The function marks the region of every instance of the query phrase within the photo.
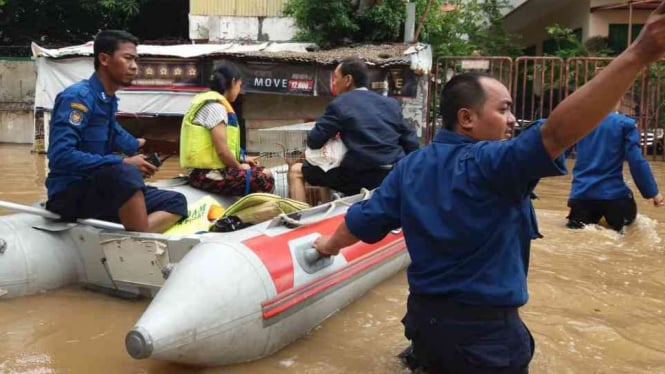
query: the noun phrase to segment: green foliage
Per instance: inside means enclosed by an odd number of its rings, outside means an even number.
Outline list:
[[[99,30],[109,28],[126,28],[127,24],[131,18],[138,14],[140,5],[144,0],[0,0],[4,4],[0,10],[0,44],[23,44],[36,41],[48,44],[55,43],[63,43],[82,42],[90,40]]]
[[[402,33],[406,15],[404,1],[402,0],[384,0],[380,3],[370,8],[360,16],[358,16],[358,20],[360,27],[360,35],[362,35],[364,41],[375,42],[392,42],[401,40]]]
[[[297,39],[316,43],[324,48],[345,44],[351,41],[360,28],[354,18],[350,0],[290,0],[285,9],[285,14],[293,17],[300,30],[297,36]]]
[[[356,42],[360,43],[385,42],[401,42],[406,15],[405,0],[390,0],[374,1],[372,6],[364,11],[354,8],[352,0],[288,0],[286,14],[294,17],[300,32],[298,36],[299,40],[315,42],[324,48],[328,48]],[[504,28],[501,10],[509,5],[507,0],[433,0],[429,11],[425,17],[423,26],[419,36],[419,41],[431,44],[436,55],[468,55],[474,53],[485,55],[500,55],[517,56],[522,50],[513,36],[509,35]],[[429,0],[416,0],[417,22],[423,18]]]
[[[612,50],[609,45],[609,41],[608,37],[600,36],[595,36],[588,39],[584,44],[584,45],[590,56],[608,56],[612,54]]]
[[[572,57],[604,57],[609,56],[612,52],[609,47],[607,38],[597,36],[589,39],[584,43],[574,34],[573,30],[561,26],[556,23],[546,28],[547,34],[557,42],[557,50],[553,55],[565,59]]]
[[[508,56],[515,57],[522,54],[522,48],[517,35],[511,35],[505,28],[502,10],[509,7],[508,2],[503,0],[486,0],[475,5],[479,7],[480,19],[480,25],[475,34],[470,35],[472,41],[478,46],[478,50],[481,54],[491,56]]]
[[[507,0],[457,0],[453,1],[439,0],[434,0],[432,7],[424,25],[420,40],[432,45],[437,56],[464,56],[474,54],[492,56],[518,56],[521,52],[518,38],[514,35],[510,35],[505,29],[501,10],[509,6]],[[418,0],[418,14],[422,14],[428,0]],[[449,7],[442,7],[447,3]]]

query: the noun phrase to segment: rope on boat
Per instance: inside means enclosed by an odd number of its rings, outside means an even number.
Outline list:
[[[331,213],[337,208],[341,206],[345,206],[349,207],[353,204],[345,200],[337,199],[339,200],[334,200],[329,203],[330,204],[329,208],[325,211],[321,217],[313,220],[305,221],[301,221],[288,216],[286,213],[282,213],[279,217],[280,217],[282,221],[295,227],[301,227],[310,225],[318,223],[328,218]],[[364,188],[361,191],[362,197],[361,201],[368,199],[371,194],[371,191]]]

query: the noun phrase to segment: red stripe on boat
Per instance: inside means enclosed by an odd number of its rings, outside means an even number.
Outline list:
[[[364,256],[357,261],[345,267],[301,287],[287,291],[279,295],[275,298],[262,303],[263,313],[263,318],[268,319],[272,318],[282,313],[304,301],[344,282],[358,274],[364,272],[373,267],[378,265],[405,250],[405,244],[402,236],[390,235],[381,241],[371,245],[371,250],[367,251]]]
[[[290,252],[289,245],[289,241],[317,232],[323,235],[331,235],[345,216],[341,215],[340,216],[332,217],[321,222],[311,225],[298,228],[273,237],[262,235],[245,240],[242,243],[255,253],[260,259],[266,267],[272,279],[278,294],[294,287],[294,274],[293,263]]]
[[[339,215],[314,224],[298,228],[273,237],[261,235],[245,240],[242,243],[255,253],[267,268],[275,286],[278,295],[294,287],[294,266],[289,247],[289,241],[315,233],[323,235],[332,235],[345,216]],[[347,262],[351,262],[360,257],[402,237],[390,233],[386,238],[372,245],[360,242],[346,248],[341,251]]]

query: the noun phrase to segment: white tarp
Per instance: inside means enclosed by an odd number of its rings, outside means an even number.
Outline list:
[[[31,46],[37,69],[37,82],[35,96],[35,107],[49,110],[53,108],[55,97],[66,87],[78,81],[89,78],[93,72],[93,41],[85,44],[57,49],[45,49],[34,43]],[[238,53],[265,52],[292,52],[305,53],[310,46],[316,46],[310,43],[283,43],[268,42],[255,44],[228,43],[224,44],[191,44],[160,46],[156,45],[138,45],[139,56],[152,56],[190,58]],[[142,115],[184,115],[195,92],[182,91],[156,90],[148,88],[139,90],[118,90],[120,112]],[[432,51],[428,45],[418,44],[407,49],[403,54],[411,56],[411,68],[429,72],[432,65]]]
[[[88,79],[94,71],[93,62],[93,41],[85,44],[57,49],[46,49],[34,43],[31,46],[37,69],[37,80],[35,96],[35,107],[52,110],[57,94],[70,85],[83,79]],[[139,45],[137,51],[140,56],[153,56],[191,58],[219,54],[244,53],[263,51],[272,52],[288,51],[293,52],[305,52],[312,43],[279,43],[267,42],[256,44],[241,44],[237,43],[215,44],[190,44],[162,46],[158,45]],[[120,112],[142,115],[183,115],[188,108],[192,98],[197,92],[157,90],[144,89],[146,90],[122,90],[117,92]]]
[[[219,54],[247,53],[252,52],[293,52],[302,53],[307,52],[307,48],[314,46],[316,44],[308,43],[284,43],[264,42],[266,43],[252,44],[226,43],[224,44],[191,44],[169,45],[139,45],[137,51],[140,56],[153,56],[174,57],[191,58]],[[76,56],[93,56],[93,42],[89,42],[85,44],[57,49],[48,49],[41,47],[33,42],[31,46],[33,57],[43,57],[56,58]]]
[[[63,59],[50,59],[41,57],[36,59],[37,71],[37,79],[35,95],[35,107],[52,110],[57,94],[70,85],[83,79],[88,79],[94,71],[92,57],[83,57]],[[119,111],[126,113],[152,115],[158,114],[163,115],[183,115],[188,108],[192,98],[197,92],[139,90],[135,91],[122,90],[117,92],[119,100]]]

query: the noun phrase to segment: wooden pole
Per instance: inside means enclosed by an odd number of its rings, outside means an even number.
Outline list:
[[[632,34],[633,14],[633,0],[629,0],[629,15],[628,34],[627,47],[631,46],[632,40]]]

